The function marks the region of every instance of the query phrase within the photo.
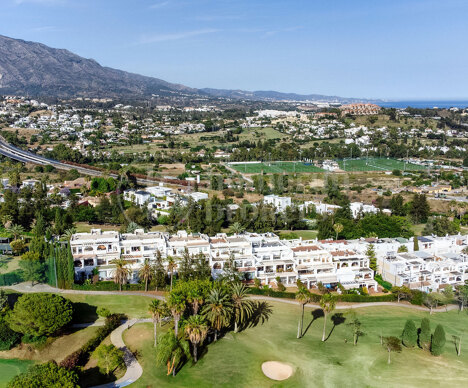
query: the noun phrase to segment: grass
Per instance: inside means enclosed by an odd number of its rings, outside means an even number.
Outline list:
[[[14,359],[0,359],[0,388],[6,387],[8,382],[15,376],[24,372],[33,364],[33,361]]]
[[[426,167],[419,165],[410,163],[406,163],[400,160],[389,158],[360,158],[362,159],[357,159],[339,160],[338,163],[341,169],[345,171],[391,171],[396,169],[401,170],[406,170],[417,171],[424,170]]]
[[[0,255],[0,274],[2,274],[12,272],[19,268],[20,257],[6,256]]]
[[[140,295],[95,295],[73,294],[68,294],[65,297],[74,303],[75,317],[75,322],[91,322],[97,319],[96,309],[99,307],[105,307],[111,311],[111,313],[123,313],[132,318],[149,318],[148,307],[151,301],[151,298]]]
[[[152,327],[150,323],[136,325],[126,332],[124,338],[127,344],[137,355],[143,367],[143,377],[131,387],[158,387],[163,386],[186,387],[307,387],[409,387],[466,386],[468,382],[465,366],[468,361],[468,351],[457,357],[450,335],[460,333],[468,323],[467,313],[459,314],[455,311],[439,313],[430,316],[432,331],[438,323],[443,323],[447,336],[444,354],[437,358],[419,349],[405,349],[400,353],[392,354],[392,363],[387,366],[387,354],[380,344],[380,335],[400,336],[406,319],[413,319],[418,328],[423,317],[429,317],[429,313],[394,307],[370,307],[355,310],[365,333],[355,348],[352,344],[352,332],[347,324],[351,318],[347,313],[345,323],[335,327],[327,342],[320,342],[323,318],[316,320],[302,339],[296,339],[297,321],[299,314],[299,306],[273,302],[274,314],[267,323],[237,334],[230,333],[216,343],[211,344],[197,365],[187,363],[174,378],[165,376],[165,366],[155,366],[155,352],[152,346]],[[269,359],[290,363],[296,371],[292,378],[282,383],[276,383],[266,378],[261,371],[261,364]],[[311,309],[306,309],[306,324],[311,320]],[[331,330],[333,325],[329,321],[327,331]]]
[[[299,173],[313,173],[320,172],[324,171],[324,170],[313,165],[299,162],[265,162],[261,163],[250,163],[230,164],[230,166],[237,171],[250,174],[256,174],[264,172],[265,173],[281,173],[285,172],[292,173],[296,172]]]
[[[277,231],[275,232],[280,233],[280,237],[284,235],[293,234],[297,235],[300,239],[301,236],[303,240],[307,240],[314,239],[316,238],[318,234],[318,230],[292,230],[294,231],[287,230],[283,230],[281,231]]]

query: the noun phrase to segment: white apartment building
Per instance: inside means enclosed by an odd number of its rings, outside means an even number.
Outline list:
[[[283,197],[276,195],[272,194],[270,195],[265,195],[263,199],[263,203],[272,205],[280,212],[284,212],[288,206],[291,206],[292,202],[290,197]]]
[[[71,249],[74,259],[76,276],[84,278],[90,276],[93,269],[97,267],[100,279],[112,279],[114,272],[113,259],[124,258],[129,264],[132,271],[129,281],[137,281],[139,269],[146,259],[154,260],[158,251],[165,260],[168,256],[181,257],[187,250],[190,255],[203,254],[209,263],[214,277],[219,276],[232,256],[238,270],[244,273],[247,280],[258,278],[264,284],[275,284],[278,276],[285,285],[295,285],[298,278],[309,287],[316,286],[319,281],[331,288],[340,283],[346,288],[366,287],[370,290],[377,290],[377,284],[373,278],[373,272],[369,267],[369,262],[366,256],[350,250],[341,250],[338,245],[313,240],[305,241],[301,239],[293,240],[280,240],[278,236],[272,233],[257,234],[251,233],[231,236],[221,233],[213,237],[202,234],[189,234],[183,230],[173,235],[160,232],[152,232],[146,233],[142,230],[121,234],[117,232],[96,229],[88,233],[76,233],[70,240]]]

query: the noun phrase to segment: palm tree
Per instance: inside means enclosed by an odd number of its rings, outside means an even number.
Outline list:
[[[204,298],[200,291],[199,287],[195,287],[195,288],[188,290],[187,300],[190,304],[192,308],[193,315],[197,315],[200,307],[203,303],[204,302]]]
[[[232,224],[229,229],[231,234],[241,234],[246,229],[238,222],[236,222]]]
[[[218,332],[224,327],[228,325],[230,321],[232,310],[232,303],[228,294],[224,293],[217,289],[212,289],[206,301],[205,306],[202,311],[202,313],[207,319],[211,324],[215,332],[215,341],[217,341]]]
[[[185,311],[186,305],[185,300],[182,296],[173,294],[171,294],[167,303],[167,306],[169,310],[170,310],[174,320],[174,331],[177,338],[178,335],[178,327],[179,321],[183,312]]]
[[[193,348],[193,356],[195,364],[197,361],[197,355],[198,345],[203,343],[206,337],[208,331],[208,327],[205,323],[205,321],[203,317],[199,315],[194,315],[189,317],[186,324],[184,329],[186,336],[192,344]]]
[[[301,303],[302,307],[302,313],[301,318],[298,323],[298,329],[297,338],[301,338],[302,337],[303,325],[304,315],[305,305],[311,302],[311,294],[309,290],[305,287],[304,286],[300,287],[296,294],[295,298]]]
[[[148,258],[146,258],[144,263],[142,265],[139,270],[139,275],[140,279],[143,279],[145,283],[145,292],[149,291],[148,290],[148,282],[150,281],[154,274],[153,268],[150,263]]]
[[[129,223],[126,229],[126,232],[129,233],[134,233],[136,229],[138,229],[141,227],[138,224],[132,221],[132,222]]]
[[[61,236],[64,238],[68,241],[70,241],[72,236],[76,233],[76,228],[72,227],[64,231],[63,235]]]
[[[132,272],[130,268],[128,268],[128,262],[123,259],[116,259],[111,261],[112,262],[110,263],[115,265],[114,274],[114,282],[119,284],[119,291],[122,291],[122,284],[124,284],[127,280],[131,273]]]
[[[320,301],[320,305],[324,313],[324,321],[322,337],[322,342],[326,341],[325,340],[326,324],[328,314],[332,312],[335,309],[336,305],[336,301],[335,297],[331,294],[328,293],[323,295]]]
[[[6,229],[9,229],[13,220],[13,218],[10,214],[6,214],[1,217],[1,221],[3,225]]]
[[[337,223],[333,225],[333,228],[336,234],[336,236],[335,240],[338,240],[338,235],[343,231],[344,227],[342,224],[338,223]]]
[[[157,345],[157,324],[161,322],[162,320],[166,315],[166,313],[167,309],[165,305],[162,301],[155,299],[150,303],[149,307],[149,311],[152,317],[154,326],[154,347],[158,346]]]
[[[237,333],[238,331],[238,324],[241,325],[245,323],[246,319],[250,317],[252,313],[253,308],[251,301],[247,300],[248,294],[248,288],[244,284],[240,283],[234,283],[231,289],[231,295],[233,304],[234,320],[234,332]]]
[[[164,335],[160,338],[159,345],[157,349],[156,358],[156,362],[161,365],[167,365],[167,373],[168,377],[171,373],[174,377],[178,367],[185,357],[188,358],[190,357],[190,351],[188,342],[183,338],[179,337],[171,330]]]
[[[169,256],[167,258],[167,269],[170,273],[170,291],[172,291],[173,281],[173,277],[174,271],[177,267],[177,264],[174,258],[175,257]]]
[[[24,232],[24,228],[20,225],[16,224],[12,224],[8,229],[8,231],[12,234],[13,234],[15,240],[17,240]]]

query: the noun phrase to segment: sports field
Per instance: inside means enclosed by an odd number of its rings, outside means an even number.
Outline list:
[[[340,168],[345,171],[390,171],[394,170],[409,171],[416,171],[423,170],[427,167],[420,165],[411,163],[407,163],[401,160],[390,158],[361,158],[359,159],[351,159],[339,160],[337,161]]]
[[[250,163],[232,164],[229,166],[240,172],[250,174],[263,173],[284,173],[282,172],[291,173],[297,172],[300,173],[304,173],[323,172],[324,170],[315,166],[311,164],[299,162],[261,162],[257,163]]]
[[[404,162],[406,161],[390,158],[360,158],[358,159],[352,159],[336,160],[339,166],[340,170],[349,172],[382,171],[391,171],[395,170],[408,171],[419,171],[427,168],[421,165]],[[282,173],[309,173],[324,172],[325,170],[310,163],[296,162],[259,162],[257,163],[243,163],[229,164],[229,166],[239,172],[247,174],[259,174],[263,172],[267,174]]]

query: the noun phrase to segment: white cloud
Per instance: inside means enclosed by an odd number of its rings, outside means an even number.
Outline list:
[[[211,34],[220,31],[216,29],[200,29],[196,30],[175,33],[169,34],[163,34],[143,35],[138,43],[141,44],[145,44],[161,42],[177,40],[180,40],[201,35]]]
[[[26,4],[30,4],[49,5],[61,5],[66,3],[66,0],[14,0],[14,3],[18,5]]]
[[[163,8],[167,6],[172,2],[170,1],[163,1],[156,3],[150,6],[149,8],[152,9],[158,9]]]

